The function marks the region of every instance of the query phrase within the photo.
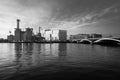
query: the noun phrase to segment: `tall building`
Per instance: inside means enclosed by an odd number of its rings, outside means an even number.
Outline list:
[[[59,30],[59,39],[60,41],[64,41],[67,40],[67,31],[65,30]]]
[[[20,20],[18,18],[17,20],[17,28],[15,30],[15,42],[21,42],[21,29],[19,28],[19,24]]]

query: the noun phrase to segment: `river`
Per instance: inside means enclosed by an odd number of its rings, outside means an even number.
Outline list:
[[[50,43],[52,44],[46,43],[41,44],[39,43],[23,43],[25,44],[19,43],[1,43],[0,46],[0,80],[9,80],[13,79],[18,80],[22,80],[30,78],[37,79],[51,79],[56,78],[54,79],[61,78],[79,78],[86,79],[85,75],[88,78],[95,78],[105,79],[103,78],[110,79],[114,79],[119,77],[120,69],[120,47],[115,47],[95,45],[70,43]]]

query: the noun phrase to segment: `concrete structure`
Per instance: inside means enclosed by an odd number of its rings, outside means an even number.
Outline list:
[[[77,34],[75,35],[70,35],[70,40],[78,40],[91,38],[102,38],[102,34]]]
[[[41,27],[39,27],[39,33],[35,35],[33,35],[33,41],[38,42],[44,41],[44,37],[42,37],[41,31]]]
[[[82,39],[81,38],[80,43],[88,44],[92,44],[92,41],[88,39]]]
[[[17,20],[17,28],[15,30],[15,42],[21,42],[21,29],[19,28],[19,24],[20,20],[18,18]]]
[[[38,39],[38,41],[42,41],[43,39],[42,35],[41,34],[41,27],[39,27],[39,32],[36,36]]]
[[[77,40],[86,39],[90,37],[90,34],[77,34],[75,35],[70,35],[70,40]]]
[[[20,28],[19,22],[21,21],[18,19],[17,20],[17,29],[16,27],[14,34],[15,32],[15,39],[14,37],[15,42],[27,42],[38,41],[38,42],[44,39],[43,38],[41,35],[40,28],[39,26],[39,33],[37,35],[33,35],[33,29],[31,28],[26,28],[26,31],[22,31]]]
[[[15,40],[16,42],[20,42],[21,40],[21,29],[16,29],[15,32]]]
[[[17,28],[18,30],[20,25],[19,22],[20,24],[20,19],[17,19]]]
[[[43,38],[44,36],[45,40],[50,41],[66,41],[67,39],[67,31],[65,30],[52,30],[48,29],[44,31],[46,32],[43,33]]]
[[[25,31],[21,31],[21,41],[24,42]]]
[[[95,41],[94,40],[94,44],[107,45],[113,45],[111,46],[116,45],[120,45],[120,40],[115,39],[111,38],[102,38],[100,39],[99,39]]]
[[[102,38],[102,34],[91,34],[91,38]]]
[[[9,35],[8,34],[7,39],[9,42],[13,42],[14,40],[14,35]]]
[[[45,30],[44,34],[43,32],[43,38],[44,36],[45,40],[50,41],[52,40],[52,30],[47,30],[49,29]]]
[[[66,41],[67,39],[67,31],[65,30],[54,30],[48,29],[41,31],[41,29],[39,26],[39,33],[38,34],[34,34],[33,31],[33,29],[31,28],[26,28],[26,31],[22,31],[20,28],[20,21],[21,20],[17,19],[17,28],[15,28],[14,36],[14,40],[16,42],[33,42],[33,41],[37,42],[46,41],[44,40],[49,41]],[[8,40],[11,40],[9,41],[13,40],[13,37],[12,39],[13,36],[8,36]]]
[[[33,28],[26,28],[26,30],[27,31],[23,32],[23,41],[30,42],[32,41],[33,32]]]

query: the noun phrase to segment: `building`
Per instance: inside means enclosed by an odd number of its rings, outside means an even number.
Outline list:
[[[27,31],[23,32],[23,41],[27,42],[31,42],[32,40],[33,32],[33,28],[26,28],[26,30]]]
[[[90,34],[77,34],[75,35],[70,35],[70,40],[75,40],[86,39],[90,37]]]
[[[20,42],[21,40],[21,29],[16,29],[15,32],[15,42]]]
[[[41,42],[44,41],[44,37],[42,37],[41,31],[41,27],[39,27],[39,33],[35,34],[37,35],[33,34],[32,40],[33,38],[33,41],[37,42]]]
[[[13,42],[15,37],[13,36],[15,35],[9,35],[8,34],[7,39],[9,42]]]
[[[19,24],[20,20],[18,18],[17,20],[17,28],[15,30],[15,42],[21,42],[21,29],[19,28]]]
[[[37,42],[46,41],[44,40],[49,41],[66,41],[67,39],[67,31],[65,30],[50,30],[52,29],[41,30],[41,27],[39,27],[39,33],[38,34],[34,34],[33,32],[33,28],[26,28],[25,32],[24,30],[23,32],[20,28],[20,24],[19,26],[20,21],[21,20],[17,19],[17,28],[15,28],[14,37],[13,39],[13,36],[12,35],[8,36],[8,39],[11,41],[14,39],[15,42],[33,42],[33,41]]]
[[[90,38],[102,38],[102,34],[77,34],[75,35],[70,35],[70,40],[78,40]]]
[[[44,39],[44,37],[42,37],[41,32],[41,27],[39,27],[39,32],[36,36],[38,42],[45,40]]]
[[[67,39],[67,31],[65,30],[54,30],[49,29],[45,30],[45,32],[43,33],[43,37],[44,37],[46,41],[66,41]]]
[[[102,38],[102,34],[91,34],[91,38]]]
[[[46,29],[48,30],[45,30],[44,34],[43,32],[43,37],[44,37],[46,41],[51,41],[52,39],[52,30]]]
[[[25,31],[21,31],[21,41],[24,42],[24,39]]]

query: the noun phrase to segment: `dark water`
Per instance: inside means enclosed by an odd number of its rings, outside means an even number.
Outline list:
[[[27,80],[28,78],[39,79],[60,78],[93,78],[98,79],[96,78],[103,79],[114,79],[119,77],[120,69],[120,47],[115,47],[95,45],[75,44],[67,44],[63,43],[57,44],[36,44],[38,43],[30,44],[22,44],[18,43],[14,44],[2,43],[0,45],[0,80],[9,79],[22,80],[26,79]]]

